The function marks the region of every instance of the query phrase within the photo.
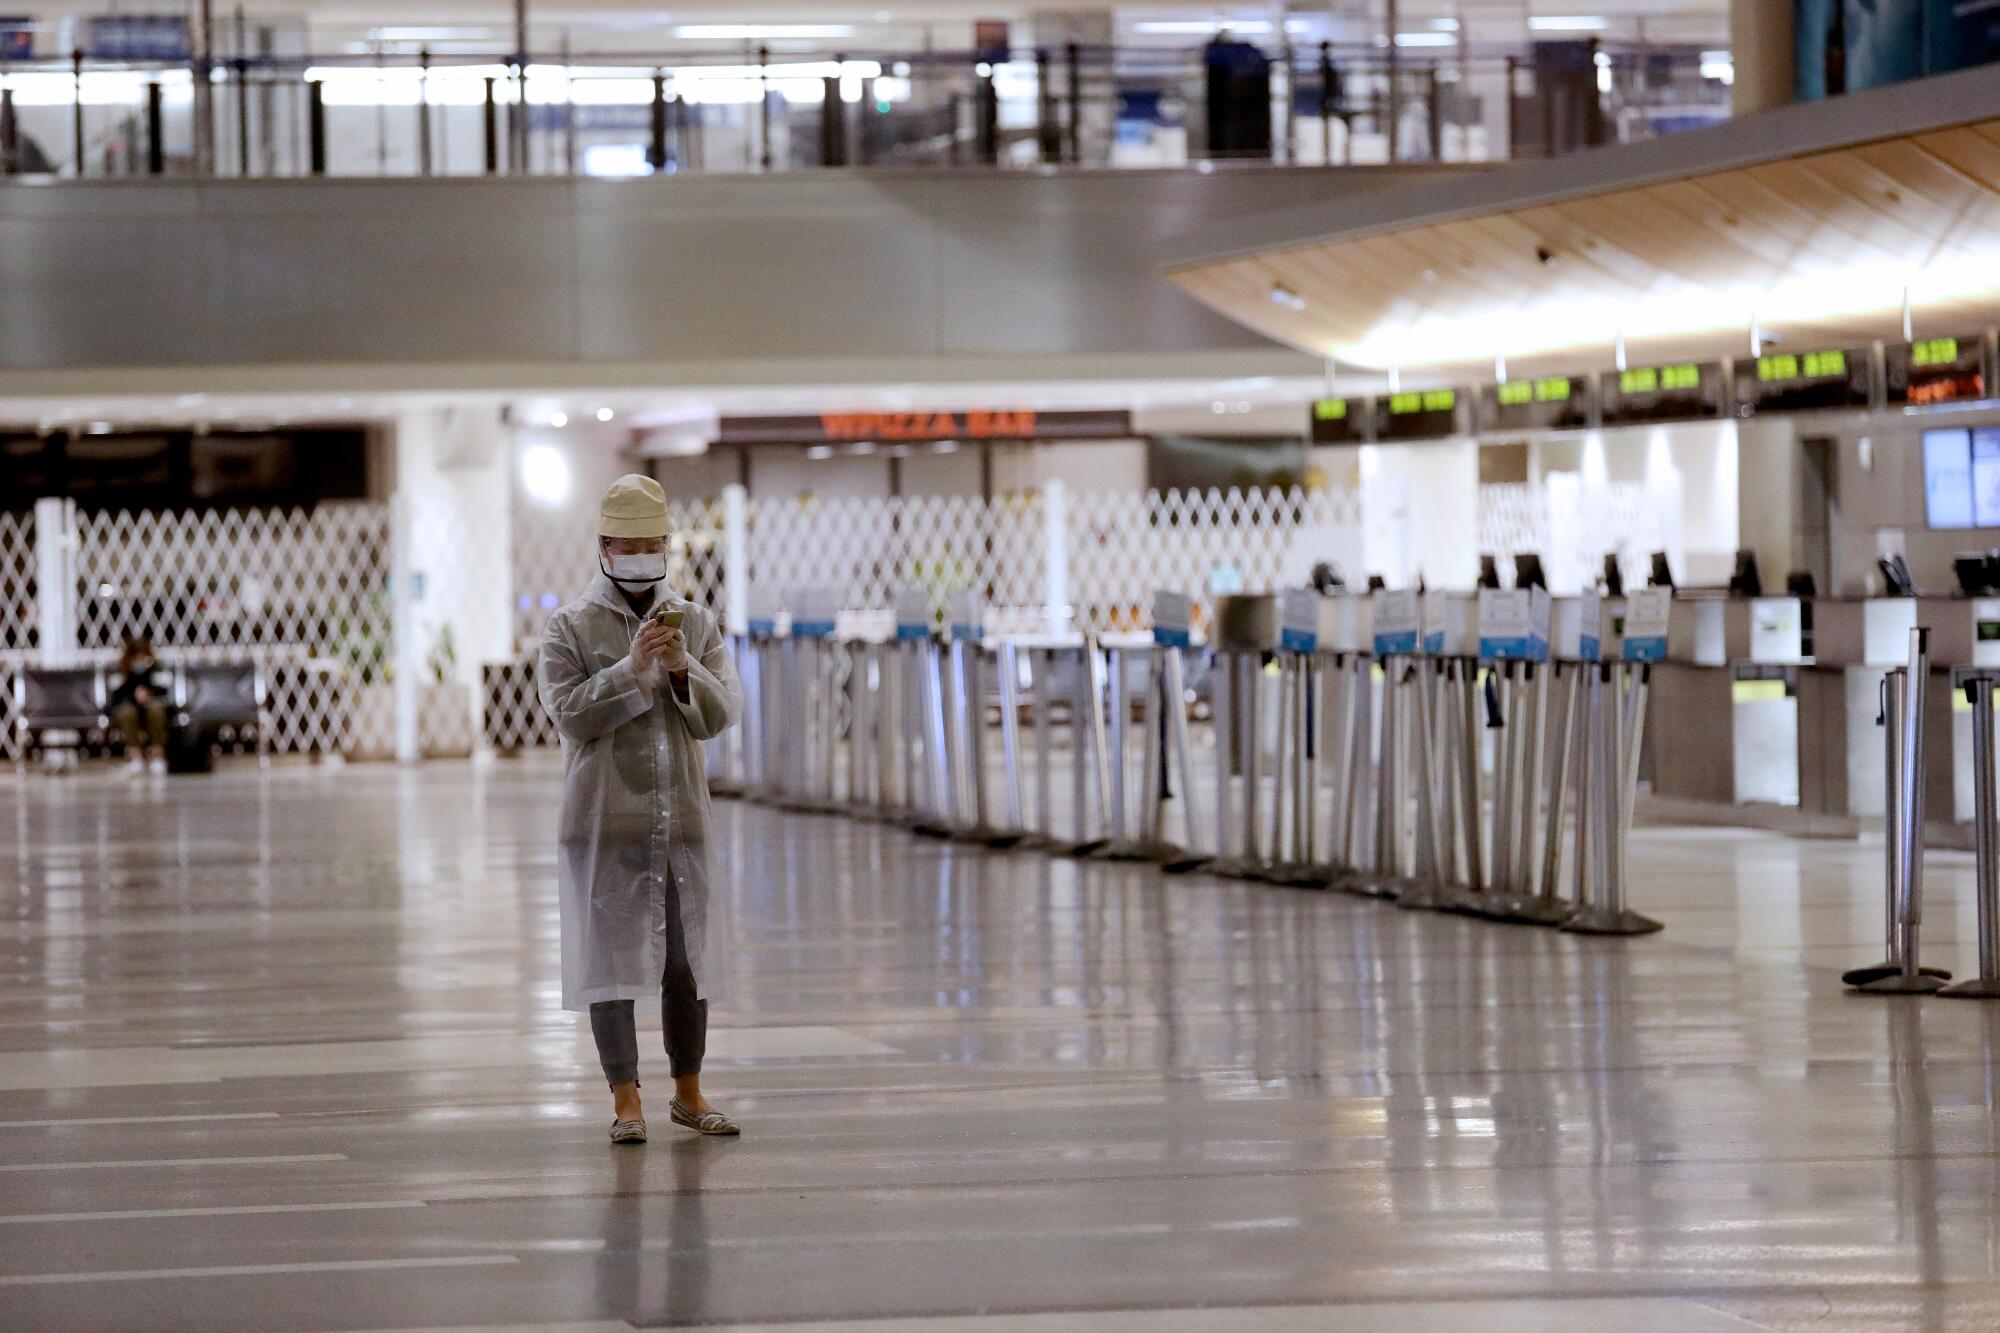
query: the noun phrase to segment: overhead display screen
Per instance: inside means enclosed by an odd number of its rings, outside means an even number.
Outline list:
[[[1885,403],[1889,407],[1933,405],[1977,401],[1990,396],[1984,339],[1977,335],[1954,337],[1935,337],[1914,342],[1887,344],[1884,350]]]
[[[1376,431],[1378,439],[1385,442],[1445,438],[1459,433],[1458,391],[1452,389],[1398,392],[1376,400]]]
[[[1590,381],[1582,376],[1555,376],[1501,382],[1483,389],[1480,398],[1482,429],[1498,431],[1583,428],[1589,425]]]
[[[1366,442],[1369,399],[1325,398],[1313,402],[1310,423],[1310,438],[1312,443],[1322,445]]]
[[[2000,528],[2000,427],[1932,430],[1923,434],[1926,523],[1933,529]]]
[[[1601,376],[1602,423],[1606,426],[1666,421],[1718,418],[1725,414],[1723,369],[1719,362],[1689,362],[1622,370]]]
[[[1738,415],[1746,417],[1762,412],[1858,409],[1869,408],[1872,398],[1872,357],[1866,348],[1826,349],[1801,353],[1775,352],[1735,361],[1735,390]]]

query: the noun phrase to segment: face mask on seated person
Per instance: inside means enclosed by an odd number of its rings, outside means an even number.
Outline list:
[[[667,555],[663,552],[615,554],[606,556],[602,568],[607,577],[623,586],[647,586],[659,583],[666,578],[668,570]]]

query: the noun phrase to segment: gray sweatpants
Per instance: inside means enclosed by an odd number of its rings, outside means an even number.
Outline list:
[[[678,923],[677,904],[668,903],[675,928],[668,931],[667,956],[661,986],[663,1035],[671,1073],[675,1077],[693,1076],[701,1071],[707,1030],[707,1001],[698,998],[696,985]],[[593,1003],[590,1008],[591,1027],[606,1080],[611,1086],[638,1082],[638,1054],[634,1002],[628,999]]]

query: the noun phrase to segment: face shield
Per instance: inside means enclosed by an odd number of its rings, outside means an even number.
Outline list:
[[[600,548],[600,568],[607,577],[622,587],[635,588],[649,587],[664,581],[668,573],[668,558],[662,542],[658,550],[614,551],[608,546]]]

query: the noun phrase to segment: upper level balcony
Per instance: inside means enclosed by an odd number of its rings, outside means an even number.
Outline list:
[[[1531,42],[1477,42],[1433,19],[1416,31],[1343,41],[1229,34],[1142,46],[1073,42],[964,49],[790,49],[795,43],[675,44],[670,28],[656,45],[629,36],[612,50],[549,44],[520,55],[502,27],[477,40],[415,38],[317,46],[308,31],[219,24],[206,48],[186,26],[147,18],[144,30],[69,26],[0,43],[0,175],[45,178],[568,175],[602,177],[852,168],[1122,169],[1268,165],[1342,167],[1496,163],[1660,136],[1725,120],[1731,103],[1729,54],[1694,43],[1616,41],[1587,32],[1550,32]]]

